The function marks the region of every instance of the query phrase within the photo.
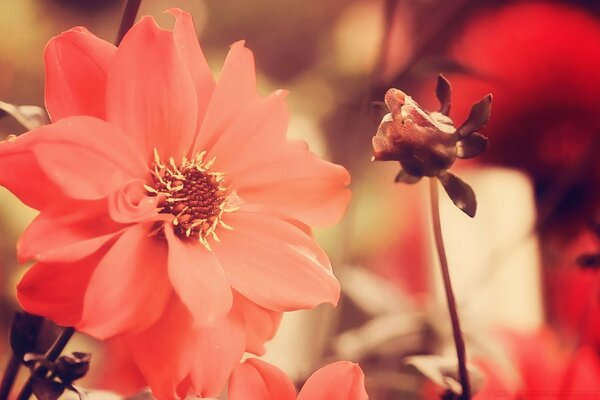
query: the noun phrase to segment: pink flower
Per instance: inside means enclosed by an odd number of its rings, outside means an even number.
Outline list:
[[[276,91],[265,98],[257,95],[253,56],[241,41],[232,45],[217,84],[213,79],[197,41],[191,17],[180,10],[171,10],[177,19],[172,32],[158,28],[151,17],[145,17],[130,30],[118,49],[79,27],[50,40],[46,50],[46,101],[53,123],[0,144],[0,183],[41,212],[18,242],[19,259],[37,261],[18,285],[18,298],[24,309],[101,338],[156,329],[156,322],[170,318],[173,306],[189,317],[189,324],[195,329],[218,329],[241,312],[231,306],[238,297],[268,313],[310,308],[322,302],[337,303],[339,288],[327,257],[307,232],[307,225],[322,226],[337,222],[349,201],[349,173],[342,167],[325,162],[309,152],[305,143],[286,139],[288,117],[284,91]]]
[[[257,359],[249,359],[235,368],[231,376],[228,393],[230,400],[359,400],[367,400],[368,396],[364,386],[364,373],[357,364],[346,361],[342,361],[327,365],[317,371],[309,377],[297,396],[294,385],[284,373],[276,367]]]

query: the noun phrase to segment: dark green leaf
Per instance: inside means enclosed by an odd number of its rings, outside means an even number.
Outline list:
[[[474,157],[482,153],[487,149],[488,141],[487,137],[478,132],[475,132],[465,137],[457,142],[457,157],[462,159],[466,159]]]
[[[451,107],[451,86],[448,80],[441,74],[438,77],[436,92],[436,96],[440,103],[440,109],[439,111],[441,114],[448,115]]]
[[[473,218],[476,214],[477,204],[475,194],[470,186],[459,178],[446,171],[437,176],[439,179],[447,193],[455,205],[461,210],[466,213],[469,217]]]
[[[467,119],[457,131],[460,138],[465,137],[482,128],[489,121],[491,110],[492,94],[488,94],[472,106],[470,113]]]

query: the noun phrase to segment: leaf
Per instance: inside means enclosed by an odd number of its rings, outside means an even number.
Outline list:
[[[64,388],[62,384],[58,382],[52,381],[48,381],[44,379],[37,377],[32,377],[32,389],[33,393],[38,400],[56,400],[63,394]]]
[[[451,86],[448,80],[441,74],[438,77],[436,92],[436,96],[439,101],[441,106],[439,112],[447,116],[449,113],[451,106]]]
[[[457,131],[458,136],[462,138],[467,136],[483,128],[490,118],[492,98],[492,94],[488,94],[472,106],[470,113],[467,119]]]
[[[414,367],[426,377],[439,386],[444,389],[460,395],[462,394],[462,388],[459,381],[458,366],[458,359],[454,356],[419,355],[404,358],[404,363]],[[471,389],[473,394],[477,393],[483,387],[484,381],[484,376],[480,369],[471,364],[467,364],[467,371],[471,385]]]
[[[0,117],[7,115],[11,116],[24,126],[27,130],[31,130],[46,124],[50,122],[45,109],[35,106],[16,106],[12,104],[0,101]]]
[[[488,138],[480,133],[478,132],[473,132],[472,134],[465,137],[457,142],[457,157],[462,159],[466,159],[474,157],[482,153],[487,149],[488,143]]]
[[[395,180],[396,183],[399,183],[414,184],[420,181],[422,177],[417,177],[409,174],[405,171],[402,168],[399,173],[396,175]]]
[[[452,174],[444,170],[438,177],[444,188],[451,199],[456,206],[470,217],[472,218],[476,215],[477,203],[475,195],[471,187],[459,178]]]

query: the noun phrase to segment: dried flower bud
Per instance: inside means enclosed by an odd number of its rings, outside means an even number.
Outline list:
[[[402,168],[394,181],[411,184],[417,182],[423,177],[438,177],[456,206],[472,217],[475,215],[476,205],[475,195],[469,186],[457,177],[447,171],[458,158],[463,159],[475,157],[487,149],[487,137],[476,131],[483,127],[489,119],[491,107],[492,95],[489,94],[473,105],[468,118],[459,128],[455,127],[453,121],[449,118],[451,90],[449,82],[440,74],[436,91],[441,106],[439,111],[429,112],[420,107],[411,97],[397,89],[391,89],[386,93],[385,102],[390,111],[383,119],[372,141],[374,151],[373,160],[384,161],[398,161]]]
[[[86,375],[90,366],[91,354],[79,352],[75,352],[70,355],[61,356],[56,362],[54,372],[66,386],[67,385],[76,380]]]

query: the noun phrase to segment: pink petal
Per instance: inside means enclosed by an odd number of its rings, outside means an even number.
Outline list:
[[[288,311],[311,308],[321,303],[328,302],[334,304],[338,301],[340,288],[337,280],[333,275],[328,258],[314,240],[296,227],[282,220],[266,215],[238,212],[227,215],[226,223],[233,228],[232,232],[221,228],[218,233],[222,243],[213,244],[214,252],[226,272],[232,287],[250,300],[263,307],[276,311]]]
[[[215,86],[215,82],[209,67],[199,44],[193,21],[190,14],[178,8],[173,8],[167,11],[177,18],[173,30],[173,36],[180,54],[190,73],[195,84],[198,106],[197,122],[195,132],[199,131]]]
[[[364,373],[357,364],[346,361],[340,361],[328,365],[315,372],[305,383],[298,396],[298,400],[369,400],[364,385]]]
[[[35,155],[29,147],[29,140],[24,140],[21,138],[17,140],[9,140],[0,142],[0,185],[4,186],[19,198],[22,202],[31,207],[39,210],[44,208],[53,202],[58,201],[64,198],[64,194],[60,188],[53,182],[48,177],[40,165]]]
[[[163,314],[162,318],[151,327],[137,335],[127,336],[126,340],[132,351],[135,362],[144,377],[154,396],[159,399],[168,399],[179,398],[178,389],[189,373],[195,356],[196,339],[194,335],[194,331],[191,327],[192,323],[191,316],[184,305],[178,300],[177,296],[172,296]]]
[[[244,320],[246,335],[246,351],[253,353],[257,355],[261,355],[265,353],[264,343],[273,338],[279,326],[282,317],[282,313],[269,310],[257,305],[239,294],[237,294],[234,299],[235,305],[235,311],[241,314]]]
[[[189,70],[182,61],[172,33],[158,28],[151,17],[145,17],[128,32],[118,49],[107,79],[107,116],[109,121],[119,127],[135,143],[147,160],[151,160],[153,148],[157,149],[163,160],[171,156],[180,159],[190,148],[195,132],[198,108],[196,91]]]
[[[86,201],[74,201],[70,200],[51,204],[41,212],[27,228],[19,240],[17,248],[20,263],[31,259],[47,262],[74,262],[95,252],[108,241],[121,233],[123,226],[112,221],[107,213],[106,200]]]
[[[254,58],[251,51],[244,47],[244,41],[238,41],[232,45],[213,93],[194,148],[194,152],[207,151],[215,144],[222,132],[226,130],[246,106],[259,99],[256,89],[256,81],[254,63]]]
[[[96,364],[95,373],[91,385],[95,388],[113,391],[130,397],[146,387],[146,383],[143,376],[134,362],[131,348],[127,342],[120,337],[105,341],[103,351],[103,362]]]
[[[260,360],[251,358],[236,367],[232,373],[230,380],[228,391],[228,396],[229,400],[296,400],[296,391],[290,379],[280,370],[276,367]]]
[[[55,185],[59,187],[68,196],[75,199],[92,200],[105,197],[129,179],[148,175],[147,168],[140,156],[126,137],[120,134],[106,122],[91,117],[77,116],[63,119],[53,124],[40,127],[21,136],[12,142],[5,142],[1,144],[0,154],[6,152],[10,156],[20,151],[33,153],[41,169]],[[21,179],[27,178],[28,171],[13,170],[12,174],[21,175]],[[30,155],[24,159],[31,160]]]
[[[100,251],[84,259],[71,263],[49,263],[39,262],[33,265],[25,274],[17,286],[17,298],[21,306],[28,312],[46,317],[60,325],[67,326],[75,326],[80,320],[83,307],[83,299],[89,279],[99,261],[105,253]]]
[[[108,200],[108,204],[110,216],[114,221],[122,223],[131,223],[149,221],[166,220],[173,218],[164,214],[160,214],[156,212],[158,200],[157,196],[150,196],[144,187],[145,181],[140,179],[132,179],[111,195]]]
[[[221,319],[212,327],[203,327],[195,331],[196,345],[194,352],[195,356],[191,374],[191,379],[196,394],[203,398],[210,397],[218,397],[222,391],[229,376],[234,367],[239,363],[244,353],[245,341],[245,332],[242,320],[231,312],[229,315]]]
[[[169,245],[168,264],[169,278],[178,296],[192,314],[195,326],[210,325],[227,314],[232,306],[233,298],[230,286],[224,271],[215,256],[194,239],[183,239],[176,237],[171,224],[166,224],[165,233]]]
[[[106,78],[109,67],[117,49],[111,44],[98,38],[83,27],[77,27],[63,33],[51,39],[47,44],[44,57],[46,68],[46,80],[45,91],[46,107],[53,121],[76,115],[87,115],[105,119],[105,94]]]
[[[172,291],[167,279],[167,251],[166,242],[155,236],[149,236],[151,225],[137,224],[129,228],[114,244],[99,263],[90,279],[84,302],[83,317],[77,328],[95,337],[102,339],[129,331],[141,331],[157,321],[162,314],[171,295]]]

